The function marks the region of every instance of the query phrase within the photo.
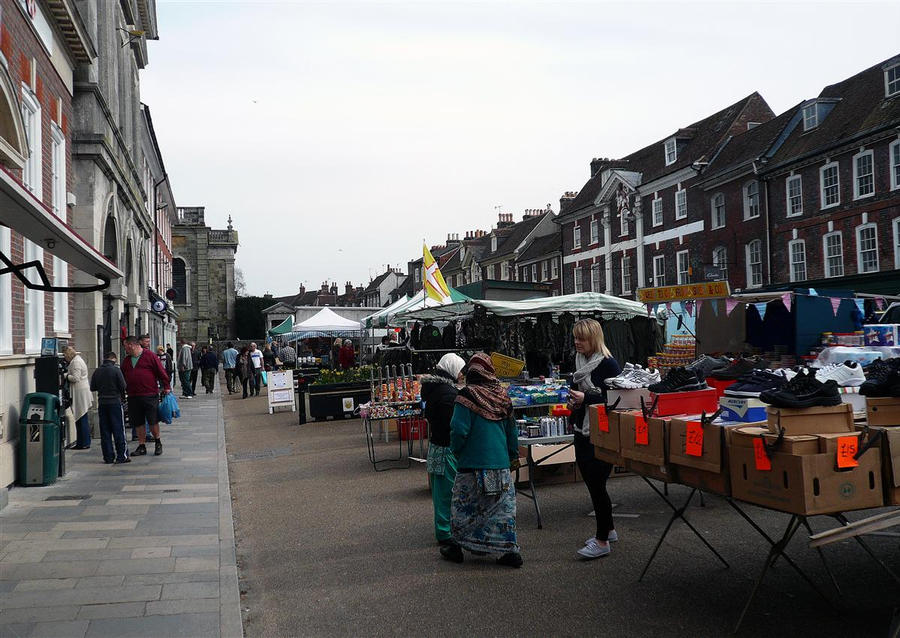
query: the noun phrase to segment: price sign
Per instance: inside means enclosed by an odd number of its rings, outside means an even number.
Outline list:
[[[644,417],[639,415],[635,415],[635,444],[640,445],[649,445],[649,436],[648,425]]]
[[[704,431],[701,423],[697,421],[689,421],[687,424],[685,448],[685,454],[696,457],[701,457],[703,453],[703,449]]]
[[[770,459],[765,449],[763,438],[753,438],[754,448],[755,466],[758,471],[771,471],[772,468]]]
[[[608,417],[605,406],[601,405],[597,407],[597,417],[599,429],[600,432],[609,432],[609,424]]]
[[[837,468],[842,469],[854,467],[858,467],[858,461],[854,458],[858,450],[858,437],[854,436],[848,436],[844,437],[839,437],[837,441]]]

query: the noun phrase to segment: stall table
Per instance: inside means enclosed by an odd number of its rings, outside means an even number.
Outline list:
[[[528,479],[529,487],[527,491],[519,489],[516,493],[531,499],[534,503],[537,520],[537,527],[542,529],[542,518],[534,480],[535,468],[574,444],[574,435],[570,434],[561,436],[543,437],[518,437],[518,443],[519,447],[525,447],[527,451],[526,460],[529,473]],[[560,444],[560,443],[568,444],[536,462],[532,452],[533,445]],[[518,484],[519,472],[517,468],[516,473],[516,481]]]

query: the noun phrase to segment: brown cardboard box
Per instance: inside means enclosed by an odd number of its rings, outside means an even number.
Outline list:
[[[722,472],[727,466],[724,462],[724,429],[721,425],[708,423],[701,427],[703,433],[702,450],[700,457],[688,454],[686,448],[688,422],[700,422],[700,416],[685,416],[683,417],[673,417],[669,423],[669,460],[672,464],[689,467],[716,473]]]
[[[616,404],[616,409],[621,411],[628,410],[641,410],[641,398],[649,408],[651,402],[649,389],[643,388],[637,389],[609,389],[607,392],[607,404],[611,406]]]
[[[657,479],[666,483],[671,483],[676,482],[676,475],[674,467],[666,464],[660,465],[653,464],[626,458],[625,461],[625,467],[627,471],[649,478]]]
[[[768,426],[764,425],[747,425],[729,429],[726,435],[726,442],[727,446],[748,447],[753,448],[753,439],[769,433]]]
[[[869,434],[870,438],[880,431],[884,431],[880,443],[882,459],[882,468],[884,492],[884,505],[900,505],[900,427],[871,426]]]
[[[620,452],[616,452],[595,446],[594,447],[594,458],[613,465],[620,465],[624,464],[624,460],[622,457]]]
[[[550,463],[549,460],[547,464],[542,464],[535,467],[535,472],[534,483],[543,485],[576,482],[580,480],[580,475],[577,471],[577,467],[574,462],[560,463]],[[521,465],[517,482],[519,484],[528,483],[529,471],[525,458],[520,458]]]
[[[820,450],[820,439],[815,435],[794,435],[783,437],[777,451],[795,455],[810,454],[817,454],[825,450]],[[767,431],[764,435],[767,444],[771,446],[776,444],[778,440],[778,436]]]
[[[643,418],[639,413],[626,412],[619,415],[621,449],[623,457],[629,459],[657,466],[665,466],[667,459],[667,428],[670,417],[653,417],[646,419],[648,445],[636,443],[636,420]]]
[[[874,398],[866,397],[866,409],[867,421],[869,425],[884,426],[900,426],[900,398],[894,397]]]
[[[849,432],[847,433],[834,433],[817,435],[816,437],[818,441],[818,453],[824,453],[837,454],[837,442],[839,438],[850,436],[858,437],[861,432]]]
[[[825,433],[848,432],[854,431],[854,423],[851,405],[842,403],[836,406],[793,409],[768,407],[767,411],[768,417],[768,427],[771,432],[777,434],[783,427],[785,435],[820,434]]]
[[[616,411],[612,411],[607,415],[609,426],[609,432],[603,432],[599,430],[598,415],[597,406],[589,406],[590,425],[590,438],[593,445],[598,448],[612,452],[615,456],[607,454],[607,459],[601,459],[621,466],[623,459],[621,455],[621,419],[624,412]]]
[[[837,471],[835,454],[818,454],[796,455],[777,453],[770,456],[772,468],[769,472],[756,469],[753,447],[733,446],[729,449],[732,495],[737,499],[794,514],[809,515],[842,512],[881,506],[884,500],[880,455],[870,450],[860,457],[858,467]]]
[[[713,472],[701,470],[694,468],[680,465],[675,467],[678,483],[691,487],[697,488],[709,493],[716,494],[723,496],[730,496],[731,492],[730,475],[728,471],[722,472]]]

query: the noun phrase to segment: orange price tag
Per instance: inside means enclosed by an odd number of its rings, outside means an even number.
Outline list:
[[[608,417],[605,406],[601,405],[597,407],[597,412],[599,431],[609,433],[609,424]]]
[[[848,436],[844,437],[839,437],[837,441],[837,467],[841,469],[854,467],[858,467],[858,461],[854,458],[858,449],[858,437],[854,436]]]
[[[763,438],[756,438],[753,440],[754,446],[755,466],[758,471],[771,471],[772,468],[770,459],[765,449]]]
[[[635,443],[638,445],[649,445],[649,432],[647,423],[643,416],[634,416],[635,422]]]
[[[697,421],[689,421],[687,424],[685,448],[685,454],[696,457],[701,457],[703,453],[703,449],[704,431],[701,423]]]

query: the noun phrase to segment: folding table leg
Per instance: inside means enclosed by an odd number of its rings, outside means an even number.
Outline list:
[[[884,563],[873,551],[865,541],[858,535],[853,537],[859,545],[863,548],[876,563],[880,565],[889,576],[900,585],[900,577],[891,570],[889,566]],[[849,524],[849,520],[841,512],[832,516],[845,526]]]
[[[527,449],[527,453],[526,457],[529,470],[529,485],[532,499],[534,503],[538,529],[542,529],[542,518],[538,499],[534,482],[534,478],[536,465],[533,458],[532,451],[532,446],[529,445]]]
[[[816,550],[829,577],[839,597],[842,597],[842,592],[835,576],[829,565],[821,548],[817,546]],[[801,517],[802,523],[806,529],[810,536],[814,535],[806,517]]]

